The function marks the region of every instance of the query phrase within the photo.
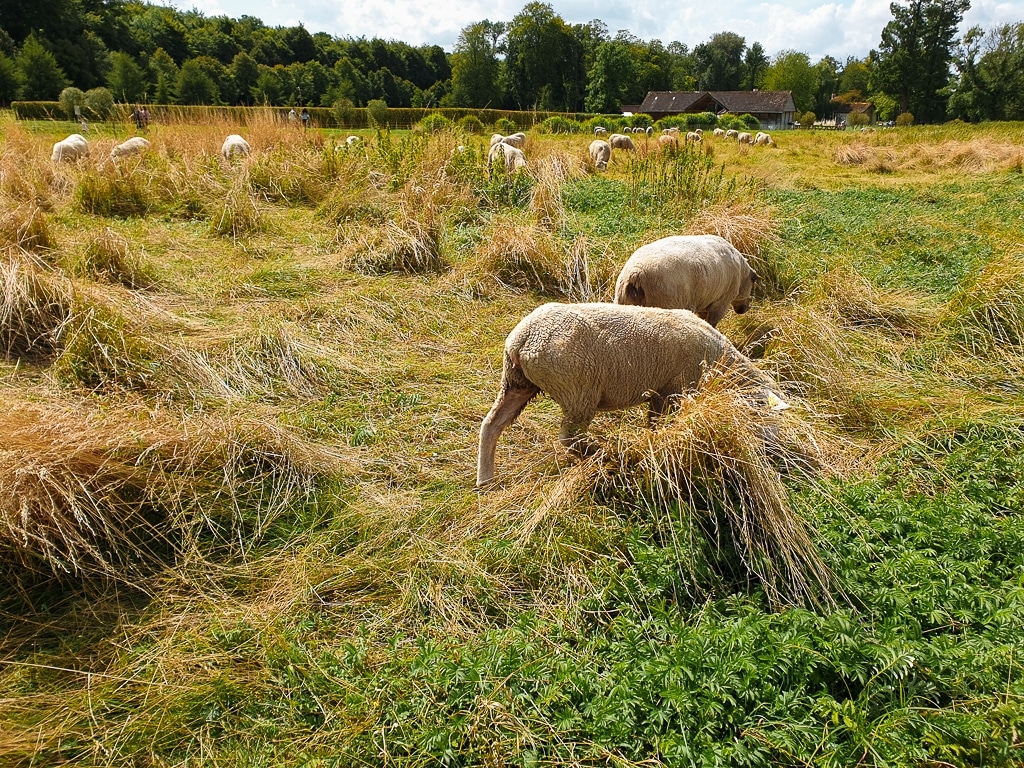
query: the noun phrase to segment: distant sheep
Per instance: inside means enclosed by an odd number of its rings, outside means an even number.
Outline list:
[[[725,138],[730,139],[736,139],[740,132],[735,129],[728,129],[725,133]]]
[[[355,135],[351,135],[346,138],[345,143],[346,147],[352,147],[362,142],[361,136]]]
[[[618,149],[632,151],[636,148],[634,143],[630,137],[626,135],[617,133],[613,133],[608,138],[608,142],[613,149]]]
[[[642,246],[628,258],[616,280],[615,303],[691,310],[714,327],[726,314],[730,305],[740,315],[750,308],[752,286],[759,278],[744,256],[725,239],[716,235],[669,236]]]
[[[726,137],[726,130],[719,128],[715,128],[713,131],[713,135],[717,137]]]
[[[697,387],[709,367],[720,365],[777,411],[789,407],[777,393],[778,385],[741,353],[721,333],[688,311],[594,303],[569,304],[547,303],[523,318],[507,337],[504,349],[502,378],[498,396],[480,426],[477,474],[477,487],[485,486],[495,478],[495,451],[499,437],[538,393],[545,392],[561,407],[560,442],[574,454],[587,454],[595,447],[587,432],[596,412],[622,410],[647,402],[651,417],[664,414],[672,397]]]
[[[51,159],[54,162],[67,161],[72,161],[89,156],[89,150],[88,141],[80,134],[71,134],[64,139],[54,144],[52,150]]]
[[[611,147],[610,143],[601,139],[595,139],[589,146],[588,151],[589,155],[597,171],[606,170],[607,168],[611,153]]]
[[[489,148],[487,165],[489,172],[495,163],[503,162],[506,173],[512,173],[526,167],[526,158],[524,153],[519,149],[505,142],[498,142]]]
[[[236,157],[249,155],[251,151],[249,143],[241,136],[237,134],[232,134],[227,136],[222,146],[221,152],[225,160],[230,161]]]
[[[503,142],[516,148],[521,149],[524,147],[526,139],[526,134],[522,132],[517,132],[504,137]]]
[[[773,145],[773,141],[771,136],[767,133],[763,132],[758,132],[754,138],[753,145],[760,145],[769,146]]]
[[[150,142],[146,139],[142,137],[137,136],[128,139],[124,142],[113,147],[110,152],[111,159],[114,160],[131,155],[140,154],[147,150],[150,146]]]
[[[649,137],[653,136],[654,130],[653,126],[648,126],[645,132],[648,137]]]
[[[678,149],[678,142],[675,134],[666,133],[659,136],[658,141],[660,148],[663,150],[669,151]]]
[[[702,141],[702,134],[695,132],[687,132],[686,137],[686,141],[691,142],[698,143]]]
[[[753,135],[748,132],[741,132],[736,136],[738,144],[753,144]]]
[[[607,134],[607,129],[603,126],[594,126],[594,134],[598,136],[602,136]]]

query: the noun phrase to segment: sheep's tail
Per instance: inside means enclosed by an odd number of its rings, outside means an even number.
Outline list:
[[[616,303],[633,305],[644,306],[646,297],[644,289],[640,284],[640,274],[634,271],[627,279],[623,281],[617,286],[616,297]]]

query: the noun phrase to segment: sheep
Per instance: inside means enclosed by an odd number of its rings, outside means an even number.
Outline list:
[[[758,132],[754,138],[753,143],[755,145],[760,145],[771,146],[773,143],[772,137],[768,133],[762,132]]]
[[[719,128],[715,128],[713,131],[713,135],[717,137],[725,137],[726,133],[727,132],[723,129]]]
[[[698,127],[699,128],[696,128],[694,132],[699,135],[702,136],[703,136],[703,129]]]
[[[648,126],[645,132],[648,137],[652,136],[654,132],[654,130],[653,126]]]
[[[678,149],[678,144],[676,135],[670,133],[666,133],[659,136],[658,141],[660,148],[666,151],[670,151]]]
[[[725,239],[716,235],[679,235],[660,239],[639,248],[627,259],[616,280],[615,304],[685,309],[692,311],[712,326],[716,326],[726,314],[730,304],[739,315],[745,313],[750,307],[752,286],[759,278],[744,256]]]
[[[607,168],[611,153],[611,147],[610,143],[601,139],[595,139],[589,146],[588,150],[589,155],[597,170],[606,170]]]
[[[630,151],[635,150],[635,145],[630,137],[626,135],[617,133],[613,133],[608,138],[608,142],[613,149],[620,149]]]
[[[748,132],[741,132],[736,136],[738,144],[753,144],[753,135]]]
[[[251,148],[247,141],[241,136],[237,134],[232,134],[227,136],[222,146],[221,152],[225,160],[230,161],[237,156],[246,156],[250,154]]]
[[[89,150],[88,141],[80,134],[75,133],[68,136],[64,139],[55,143],[52,150],[51,160],[54,162],[78,160],[89,155]]]
[[[496,444],[503,430],[512,423],[534,396],[545,391],[561,408],[560,442],[577,456],[592,452],[596,445],[586,431],[597,412],[627,409],[647,401],[651,418],[664,414],[671,397],[696,387],[709,366],[721,365],[775,410],[788,408],[774,381],[761,371],[721,333],[689,311],[595,303],[568,304],[546,303],[522,319],[505,340],[501,385],[494,404],[480,424],[476,487],[483,487],[494,480]]]
[[[607,134],[607,129],[603,126],[594,126],[594,134],[597,136],[603,136]]]
[[[352,147],[362,142],[361,136],[355,135],[351,135],[346,138],[345,143],[346,147]]]
[[[503,142],[516,148],[521,149],[523,148],[526,140],[526,134],[522,132],[517,132],[504,137]]]
[[[735,129],[728,129],[725,133],[725,138],[730,139],[736,139],[740,132]]]
[[[489,171],[496,162],[503,160],[505,173],[512,173],[526,167],[526,158],[524,153],[518,148],[504,142],[498,142],[490,147],[488,154],[487,166]]]
[[[496,144],[500,143],[505,139],[504,135],[498,133],[494,133],[490,138],[489,142],[489,146],[493,146]]]
[[[111,159],[114,160],[131,155],[142,153],[150,147],[150,142],[143,137],[135,136],[116,146],[111,149],[110,154]]]
[[[691,142],[697,143],[702,142],[702,134],[695,132],[687,132],[686,137],[686,141]]]

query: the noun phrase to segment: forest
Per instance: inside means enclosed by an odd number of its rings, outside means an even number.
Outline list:
[[[642,40],[625,29],[612,33],[601,20],[568,24],[548,3],[530,2],[510,21],[481,20],[464,27],[452,52],[435,45],[414,46],[395,40],[337,37],[300,26],[271,28],[254,16],[214,16],[131,0],[42,0],[34,3],[0,0],[0,102],[56,100],[65,88],[99,92],[121,103],[359,107],[378,99],[393,107],[457,107],[613,113],[640,103],[649,90],[790,90],[799,112],[829,113],[832,99],[872,102],[881,121],[909,112],[919,123],[1024,119],[1024,22],[957,32],[970,0],[913,0],[891,3],[892,19],[879,33],[878,48],[840,61],[828,55],[816,62],[798,50],[766,51],[762,44],[725,30],[693,46],[678,41]]]

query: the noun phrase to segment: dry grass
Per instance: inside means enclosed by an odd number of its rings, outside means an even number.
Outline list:
[[[985,265],[972,281],[962,288],[949,302],[946,321],[952,326],[961,343],[973,354],[995,351],[1008,351],[1015,347],[1019,352],[1024,346],[1024,244],[1018,243]]]
[[[53,271],[30,254],[0,254],[0,345],[8,358],[16,358],[52,355],[58,346],[57,335],[74,311],[74,293],[71,282],[61,274]]]
[[[34,202],[21,203],[0,197],[0,249],[13,248],[40,253],[52,249],[56,244],[47,217]]]
[[[65,269],[71,274],[81,277],[87,277],[104,282],[117,283],[133,289],[152,287],[155,281],[149,267],[133,249],[127,238],[108,227],[94,237],[88,237],[84,245],[71,254],[66,254],[63,263]]]

